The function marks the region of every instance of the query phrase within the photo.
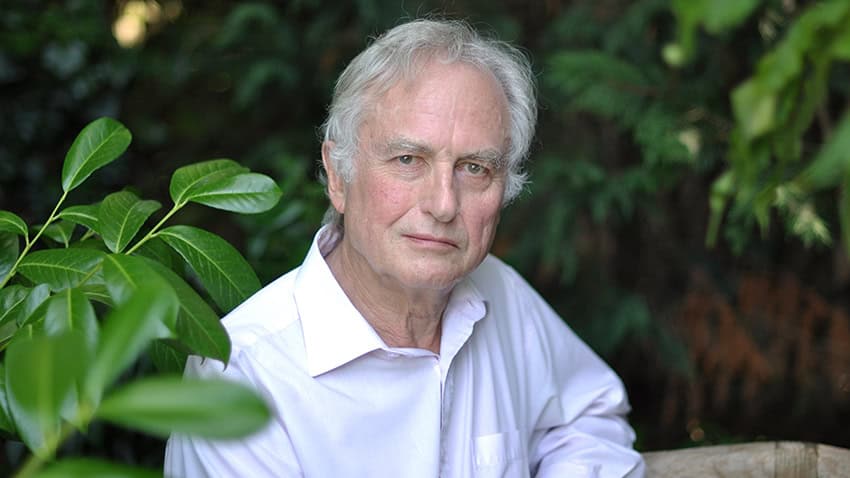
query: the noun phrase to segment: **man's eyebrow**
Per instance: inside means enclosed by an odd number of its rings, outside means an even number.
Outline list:
[[[385,154],[411,153],[426,156],[433,155],[433,149],[421,142],[405,137],[398,137],[387,142],[382,149]],[[460,159],[466,160],[481,161],[489,164],[493,167],[498,169],[504,166],[505,162],[505,154],[500,150],[493,148],[489,148],[476,151],[462,155]]]
[[[383,147],[383,152],[387,154],[410,153],[429,156],[433,154],[433,150],[423,143],[404,137],[400,137],[389,140]]]

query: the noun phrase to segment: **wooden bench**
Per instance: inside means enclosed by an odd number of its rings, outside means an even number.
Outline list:
[[[850,449],[811,443],[778,441],[780,442],[759,442],[718,446],[711,446],[644,453],[648,478],[671,478],[694,477],[721,478],[819,478],[850,477]]]

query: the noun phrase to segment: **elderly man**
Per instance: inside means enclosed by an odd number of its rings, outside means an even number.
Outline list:
[[[325,128],[322,154],[331,209],[302,265],[270,284],[223,319],[234,343],[229,366],[190,358],[186,373],[192,376],[222,375],[254,385],[274,407],[274,419],[263,431],[245,441],[217,442],[174,436],[166,451],[166,475],[191,477],[206,476],[409,477],[642,476],[642,457],[631,449],[634,434],[624,418],[629,406],[622,382],[570,329],[513,269],[489,254],[502,207],[520,191],[525,179],[521,168],[532,139],[536,113],[532,75],[524,57],[509,45],[482,37],[461,22],[418,20],[398,26],[380,37],[350,63],[337,83]]]

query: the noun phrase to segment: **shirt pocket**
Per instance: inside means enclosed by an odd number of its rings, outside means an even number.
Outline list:
[[[507,478],[521,478],[530,476],[526,450],[518,430],[506,432],[473,437],[473,477],[480,478],[500,477]]]

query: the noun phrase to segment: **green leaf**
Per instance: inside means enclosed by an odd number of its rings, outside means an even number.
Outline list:
[[[807,167],[795,181],[805,190],[815,191],[834,186],[842,182],[846,173],[850,171],[850,113],[846,113],[843,117],[826,144],[824,144]]]
[[[78,186],[95,171],[113,161],[123,153],[129,145],[132,138],[131,134],[121,123],[109,118],[101,118],[92,122],[84,128],[74,141],[67,154],[63,165],[62,176],[62,187],[65,192],[70,191]]]
[[[696,0],[705,4],[703,23],[707,31],[714,34],[720,33],[737,26],[746,20],[760,4],[762,0]]]
[[[197,188],[193,194],[188,196],[188,200],[215,208],[233,212],[246,213],[258,213],[266,211],[274,207],[280,199],[281,192],[278,186],[270,177],[255,173],[246,173],[224,178]]]
[[[104,256],[103,252],[91,249],[68,248],[70,249],[51,249],[36,251],[29,254],[22,260],[18,267],[19,272],[27,278],[36,283],[47,283],[52,291],[59,291],[71,287],[76,287],[98,267]]]
[[[251,267],[233,246],[215,234],[189,226],[171,226],[156,234],[179,253],[193,269],[215,302],[224,312],[228,312],[256,292],[260,287],[260,283]]]
[[[768,90],[757,82],[751,79],[734,89],[731,96],[733,109],[737,123],[740,127],[745,138],[751,140],[766,133],[774,128],[777,98],[776,93]]]
[[[9,273],[18,257],[19,253],[19,239],[18,235],[12,233],[0,231],[0,283]]]
[[[99,330],[95,310],[82,291],[75,289],[67,289],[49,298],[44,323],[44,331],[48,336],[60,335],[70,330],[78,331],[82,335],[89,350],[94,353],[97,343]]]
[[[40,284],[30,290],[25,301],[19,308],[15,320],[19,326],[27,323],[36,311],[38,309],[42,306],[49,297],[50,293],[49,288],[46,284]]]
[[[149,357],[155,366],[161,373],[174,374],[180,374],[183,372],[189,353],[183,350],[181,344],[169,339],[162,339],[153,341],[149,350]]]
[[[118,254],[112,254],[105,257],[103,270],[106,287],[114,303],[123,304],[141,287],[147,284],[155,284],[160,288],[169,289],[173,295],[174,290],[163,277],[151,268],[148,261],[143,258]],[[170,331],[175,329],[177,313],[160,318]],[[171,335],[164,330],[159,335],[165,337]]]
[[[75,382],[85,370],[87,363],[87,354],[83,340],[79,334],[71,332],[55,337],[39,336],[27,339],[13,341],[9,346],[6,353],[6,382],[10,409],[21,437],[27,445],[36,455],[46,458],[48,453],[47,445],[58,436],[60,425],[60,411],[63,403],[72,397]]]
[[[178,303],[174,290],[160,281],[140,284],[125,302],[113,310],[106,318],[102,327],[97,351],[92,364],[89,368],[84,389],[86,399],[93,403],[98,402],[104,389],[125,369],[134,362],[151,340],[159,337],[163,326],[163,319],[176,316]]]
[[[27,237],[28,231],[25,221],[15,214],[9,211],[0,210],[0,231],[10,232],[17,235]]]
[[[13,435],[17,434],[15,425],[10,411],[7,392],[5,366],[4,362],[0,362],[0,431],[4,432],[8,435]]]
[[[89,205],[81,205],[71,206],[61,211],[58,215],[58,217],[65,220],[88,228],[96,233],[100,234],[98,221],[99,213],[100,203]]]
[[[6,287],[0,291],[0,324],[11,322],[15,322],[21,308],[23,308],[30,291],[31,290],[27,288],[16,284]]]
[[[62,244],[66,247],[68,247],[74,230],[76,226],[75,223],[68,221],[57,221],[47,226],[44,230],[43,235],[58,243]]]
[[[244,437],[261,429],[271,416],[271,412],[263,400],[250,388],[239,383],[219,379],[203,380],[184,380],[179,376],[165,376],[138,380],[114,392],[104,400],[95,415],[102,419],[164,437],[173,432],[182,433],[217,439],[232,439]]]
[[[225,178],[248,172],[248,169],[229,159],[217,159],[196,163],[179,168],[173,173],[169,189],[171,198],[178,207],[188,203],[197,192],[205,186]]]
[[[53,463],[46,469],[37,473],[36,478],[162,478],[161,472],[140,468],[88,458],[69,458]]]
[[[143,243],[132,255],[145,257],[160,263],[169,268],[174,268],[175,264],[180,264],[180,268],[183,266],[183,262],[172,248],[169,247],[165,242],[155,237]]]
[[[146,220],[161,207],[159,202],[151,200],[142,200],[132,192],[122,191],[107,196],[103,201],[99,210],[99,221],[104,242],[112,252],[122,252],[137,233]]]
[[[112,308],[116,305],[115,304],[111,297],[105,283],[99,283],[93,284],[88,282],[75,289],[80,291],[89,299],[106,305]]]
[[[197,293],[193,288],[174,272],[161,264],[148,260],[148,264],[174,288],[180,302],[180,309],[176,325],[177,339],[186,346],[193,354],[216,359],[225,363],[229,361],[231,344],[228,334],[214,311]]]

